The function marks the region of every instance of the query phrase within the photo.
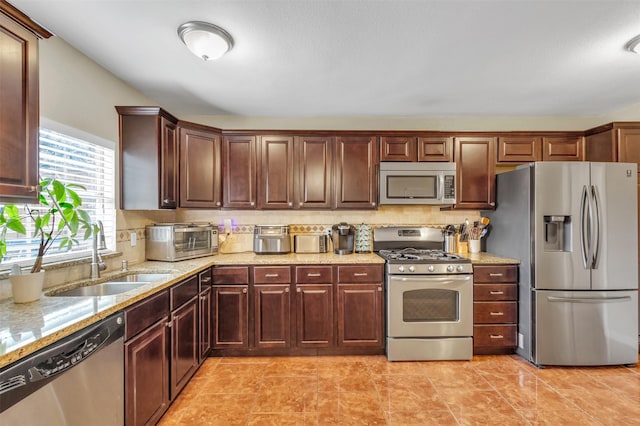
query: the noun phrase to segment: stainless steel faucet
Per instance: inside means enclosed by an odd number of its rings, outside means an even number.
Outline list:
[[[103,261],[99,253],[99,250],[104,250],[107,248],[106,246],[103,223],[99,219],[96,223],[98,228],[98,232],[93,233],[92,259],[91,268],[91,279],[100,278],[100,271],[106,270],[107,266]]]

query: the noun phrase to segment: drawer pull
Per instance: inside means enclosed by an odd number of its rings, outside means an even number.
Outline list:
[[[284,289],[285,293],[287,293],[291,290],[287,287]]]
[[[210,282],[211,281],[211,277],[205,277],[207,278],[203,278],[201,281],[201,283],[205,284]]]
[[[296,292],[301,293],[301,288],[297,287],[299,288],[296,288]]]
[[[362,272],[360,273],[354,273],[353,276],[357,277],[368,276],[368,273],[366,272]]]
[[[307,273],[307,277],[319,277],[322,275],[319,273]]]
[[[377,289],[378,292],[382,292],[382,287],[380,286],[378,286]]]
[[[489,276],[492,277],[502,277],[503,275],[503,273],[489,273]]]
[[[246,294],[247,292],[247,288],[243,288],[242,291],[243,294]]]
[[[505,337],[502,335],[490,335],[490,338],[493,339],[502,339]]]
[[[275,278],[279,277],[279,274],[275,273],[267,273],[269,274],[265,274],[265,278]]]
[[[490,315],[493,316],[502,316],[505,314],[502,312],[490,312]]]
[[[502,291],[490,291],[490,294],[493,295],[502,295],[505,293]]]

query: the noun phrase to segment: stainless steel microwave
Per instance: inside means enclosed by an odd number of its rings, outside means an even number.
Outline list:
[[[450,205],[455,203],[456,193],[456,164],[447,162],[380,162],[379,205]]]
[[[218,231],[217,227],[209,223],[168,223],[150,225],[146,227],[146,260],[172,261],[176,261],[211,255],[217,253],[218,249]]]

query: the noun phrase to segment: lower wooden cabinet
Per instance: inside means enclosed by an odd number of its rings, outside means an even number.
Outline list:
[[[171,388],[170,397],[173,400],[188,382],[198,368],[198,316],[197,312],[198,304],[198,298],[194,297],[184,305],[172,312],[171,331]]]
[[[381,346],[383,342],[383,327],[382,323],[383,309],[382,284],[338,284],[338,346],[345,347],[353,346],[357,347],[364,346]]]
[[[297,312],[296,323],[296,343],[299,348],[327,348],[334,345],[333,301],[333,284],[296,284],[296,308]]]
[[[214,317],[212,333],[212,345],[213,349],[235,348],[240,349],[245,349],[249,348],[248,333],[248,285],[238,285],[236,286],[213,286],[213,293]]]
[[[255,347],[262,348],[289,348],[291,339],[290,334],[290,285],[286,284],[278,285],[254,285],[254,331]]]
[[[202,364],[208,355],[211,348],[211,335],[212,313],[212,291],[210,287],[207,287],[206,289],[200,292],[199,299],[199,341],[198,360],[199,364]]]

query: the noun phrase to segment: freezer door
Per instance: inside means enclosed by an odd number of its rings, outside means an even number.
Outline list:
[[[582,202],[585,192],[589,187],[589,163],[577,162],[537,162],[534,167],[533,190],[533,253],[534,251],[532,286],[539,289],[560,290],[590,290],[590,270],[585,260],[587,250],[583,250],[582,221],[586,206]]]
[[[638,274],[637,261],[638,257],[637,224],[637,165],[628,163],[591,163],[591,196],[595,207],[594,224],[594,246],[593,255],[590,261],[592,268],[592,290],[638,289]]]
[[[637,291],[581,292],[533,291],[533,297],[535,301],[535,315],[533,320],[534,336],[532,360],[536,365],[552,365],[575,366],[633,364],[638,363],[638,295]]]

